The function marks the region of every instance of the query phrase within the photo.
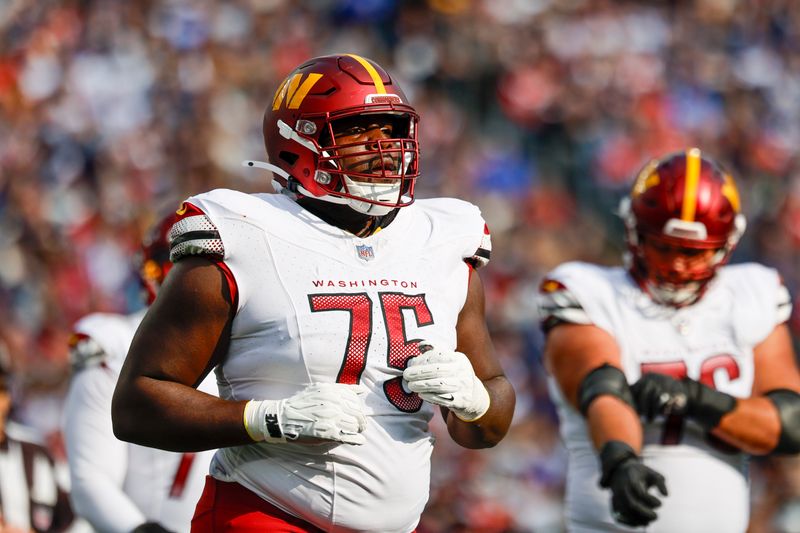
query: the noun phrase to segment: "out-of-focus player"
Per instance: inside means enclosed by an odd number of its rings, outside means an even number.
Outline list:
[[[747,474],[747,454],[797,453],[800,449],[800,379],[786,323],[791,309],[789,294],[776,270],[754,263],[724,266],[746,227],[736,186],[730,175],[696,147],[650,162],[638,174],[629,197],[621,205],[628,249],[625,267],[610,268],[575,262],[563,264],[550,273],[541,285],[541,307],[547,336],[545,357],[569,455],[567,487],[567,520],[570,531],[613,531],[646,526],[648,532],[744,532],[748,525],[749,493]]]
[[[75,325],[70,347],[73,373],[67,398],[63,423],[71,481],[71,497],[76,513],[85,518],[96,530],[104,532],[188,532],[195,506],[200,496],[213,452],[191,453],[176,453],[130,444],[116,439],[113,433],[111,414],[111,401],[120,370],[135,332],[144,314],[145,310],[129,315],[94,313],[83,318]],[[156,293],[171,265],[166,235],[176,218],[173,213],[158,223],[144,242],[140,254],[139,271],[149,305],[155,299]],[[217,385],[210,379],[203,382],[201,389],[214,395]]]
[[[60,485],[56,464],[43,439],[34,429],[10,419],[13,406],[11,361],[4,344],[0,341],[0,533],[50,533],[68,531],[75,521],[66,489]]]
[[[278,88],[264,118],[263,131],[270,163],[251,163],[272,170],[282,194],[249,194],[219,189],[187,199],[170,236],[174,268],[138,332],[114,396],[114,428],[119,436],[142,444],[180,450],[221,448],[212,462],[211,475],[193,521],[193,531],[413,531],[428,498],[433,439],[428,426],[435,406],[441,406],[451,437],[461,445],[474,448],[494,446],[508,431],[515,395],[494,354],[485,323],[483,288],[475,269],[489,261],[490,237],[477,207],[455,199],[413,200],[418,170],[418,116],[393,78],[375,62],[353,54],[312,58],[295,69]],[[193,390],[194,385],[215,366],[223,400]]]

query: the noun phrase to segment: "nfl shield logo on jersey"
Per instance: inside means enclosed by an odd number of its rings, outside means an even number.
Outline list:
[[[367,245],[356,245],[357,254],[359,258],[365,261],[369,261],[375,258],[374,252],[372,247]]]

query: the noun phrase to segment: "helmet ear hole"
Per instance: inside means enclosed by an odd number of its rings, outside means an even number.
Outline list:
[[[292,167],[296,163],[299,158],[297,154],[291,152],[285,151],[281,151],[279,154],[279,158],[287,163]]]

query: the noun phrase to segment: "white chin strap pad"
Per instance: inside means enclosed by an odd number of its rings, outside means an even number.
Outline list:
[[[372,216],[383,216],[389,213],[393,208],[393,207],[374,204],[353,199],[348,199],[348,205],[354,210],[360,213]]]
[[[393,204],[397,202],[400,196],[400,181],[389,183],[378,183],[358,182],[345,175],[344,178],[348,192],[353,195],[368,200],[384,202]],[[380,205],[356,199],[348,199],[348,203],[351,208],[358,212],[374,216],[382,216],[388,214],[395,207],[386,205]]]
[[[697,300],[703,285],[701,282],[689,282],[680,286],[671,287],[667,286],[660,286],[652,282],[648,282],[648,288],[651,294],[659,303],[674,306],[680,306],[690,304]]]

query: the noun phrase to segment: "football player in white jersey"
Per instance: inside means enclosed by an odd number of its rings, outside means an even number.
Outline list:
[[[736,186],[730,175],[696,147],[648,163],[638,175],[629,196],[621,204],[628,248],[625,269],[572,262],[557,267],[541,282],[540,303],[547,337],[544,358],[552,377],[551,391],[559,409],[562,435],[569,451],[566,504],[568,528],[572,531],[625,531],[639,527],[654,532],[744,532],[748,526],[749,498],[747,456],[800,451],[800,379],[786,322],[792,309],[789,294],[776,270],[754,263],[724,266],[746,226]]]
[[[66,401],[63,424],[71,481],[71,497],[75,511],[100,532],[188,532],[195,506],[200,496],[213,452],[193,453],[176,453],[130,444],[116,439],[113,433],[111,417],[111,402],[115,384],[135,331],[144,315],[143,311],[128,315],[97,313],[88,315],[76,323],[70,343],[73,373]],[[171,265],[166,235],[177,217],[172,213],[157,224],[143,244],[140,261],[140,275],[150,304],[155,298],[156,292]],[[201,387],[209,393],[215,393],[216,385],[210,378]]]
[[[10,355],[4,343],[0,341],[0,533],[51,533],[77,530],[66,487],[62,486],[56,463],[42,436],[32,428],[15,421],[11,418],[13,399],[12,383],[13,377]]]
[[[178,211],[180,218],[170,235],[174,268],[143,322],[124,367],[114,398],[114,428],[119,437],[146,445],[184,451],[220,448],[212,463],[210,477],[193,519],[193,531],[260,531],[409,532],[415,529],[428,498],[433,439],[428,425],[438,405],[454,441],[468,448],[492,447],[507,433],[513,411],[515,395],[495,356],[485,323],[483,288],[475,269],[489,261],[490,235],[477,207],[456,199],[413,200],[419,163],[418,116],[393,78],[373,61],[351,54],[313,58],[296,68],[279,87],[264,116],[263,131],[270,163],[248,162],[272,170],[279,194],[248,194],[220,189],[189,198]],[[192,388],[214,367],[223,399],[211,397]]]

